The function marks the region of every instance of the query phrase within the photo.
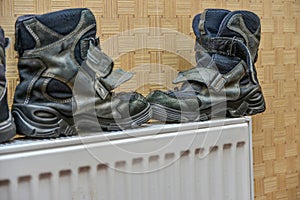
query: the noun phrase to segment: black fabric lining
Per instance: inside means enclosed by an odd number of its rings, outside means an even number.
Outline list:
[[[55,79],[52,79],[48,84],[46,89],[48,94],[49,95],[54,98],[59,99],[64,99],[71,98],[72,96],[72,92],[68,86],[59,81]]]

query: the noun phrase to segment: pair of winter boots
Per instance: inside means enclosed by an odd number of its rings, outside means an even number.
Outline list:
[[[32,137],[44,138],[73,135],[80,131],[105,130],[117,130],[135,127],[147,122],[151,118],[169,122],[179,122],[207,120],[214,116],[221,116],[223,112],[228,117],[236,117],[255,114],[264,111],[265,107],[263,96],[256,75],[254,64],[256,60],[258,47],[260,39],[260,25],[259,18],[250,11],[236,11],[232,12],[225,10],[209,9],[196,16],[193,21],[193,29],[196,36],[196,53],[197,67],[180,73],[174,83],[183,83],[181,89],[167,92],[155,91],[149,94],[146,98],[137,92],[117,93],[111,91],[132,77],[132,73],[126,72],[120,69],[113,70],[113,61],[100,48],[99,40],[96,36],[96,19],[89,9],[82,8],[64,10],[40,15],[28,15],[19,17],[16,22],[15,43],[15,49],[19,54],[18,65],[20,81],[16,88],[11,114],[9,114],[6,97],[5,60],[5,48],[7,43],[2,28],[0,38],[0,54],[1,58],[0,77],[1,112],[0,121],[0,134],[1,142],[8,140],[16,133]]]

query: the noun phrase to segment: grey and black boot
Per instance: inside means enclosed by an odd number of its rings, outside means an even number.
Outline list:
[[[41,15],[27,15],[19,17],[16,22],[16,37],[15,50],[19,53],[18,67],[20,78],[20,82],[15,91],[14,101],[12,109],[12,113],[14,117],[18,133],[26,136],[43,138],[73,135],[78,132],[73,113],[77,111],[78,106],[73,94],[75,82],[82,78],[82,71],[87,71],[88,77],[87,83],[95,83],[92,88],[96,91],[94,98],[86,97],[82,97],[85,93],[79,94],[82,99],[86,98],[90,100],[94,100],[94,104],[101,105],[105,104],[107,108],[111,101],[118,101],[111,110],[122,113],[122,109],[131,111],[128,118],[124,119],[124,123],[120,125],[110,116],[107,118],[101,111],[97,112],[97,120],[99,120],[100,127],[109,129],[110,125],[121,129],[139,125],[149,120],[150,106],[143,96],[134,92],[119,96],[113,96],[111,90],[118,84],[108,84],[114,80],[122,76],[116,76],[112,69],[113,65],[110,58],[101,51],[99,45],[99,41],[96,37],[96,24],[95,17],[89,9],[81,8],[64,10],[48,13]],[[87,107],[81,102],[80,109],[90,112]],[[90,84],[79,86],[88,91]],[[117,74],[127,76],[126,72],[119,70]],[[86,126],[90,128],[89,124],[89,120],[85,120]],[[105,95],[99,96],[100,91],[105,91]]]
[[[160,91],[155,91],[149,94],[147,98],[152,107],[154,119],[169,122],[203,121],[215,117],[238,117],[260,113],[265,110],[265,103],[262,91],[258,81],[254,64],[257,58],[261,30],[259,17],[255,14],[249,11],[242,11],[240,10],[231,12],[227,10],[219,9],[208,9],[201,13],[195,16],[192,24],[196,39],[195,48],[197,66],[186,71],[180,72],[174,83],[182,83],[181,89],[166,92]]]
[[[9,42],[8,38],[5,38],[4,30],[0,27],[0,143],[3,142],[7,141],[12,138],[16,134],[15,125],[12,117],[10,111],[9,113],[9,108],[7,100],[7,83],[5,74],[6,70],[6,65],[5,48],[8,44]]]

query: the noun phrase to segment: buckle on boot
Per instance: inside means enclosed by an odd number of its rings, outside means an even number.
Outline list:
[[[109,91],[104,85],[101,81],[101,79],[96,79],[94,84],[94,88],[99,97],[103,100],[108,96],[109,92]]]

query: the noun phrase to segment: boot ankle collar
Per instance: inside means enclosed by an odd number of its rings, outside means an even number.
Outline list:
[[[198,37],[196,42],[200,44],[199,45],[195,45],[195,51],[200,51],[204,49],[207,53],[218,54],[224,55],[227,56],[238,57],[240,58],[247,63],[247,65],[251,74],[251,78],[253,82],[253,83],[257,84],[257,81],[254,75],[254,71],[253,62],[255,59],[254,57],[253,59],[249,50],[245,44],[239,39],[235,37],[231,38],[225,37],[216,37],[214,38],[203,36],[199,38]]]

